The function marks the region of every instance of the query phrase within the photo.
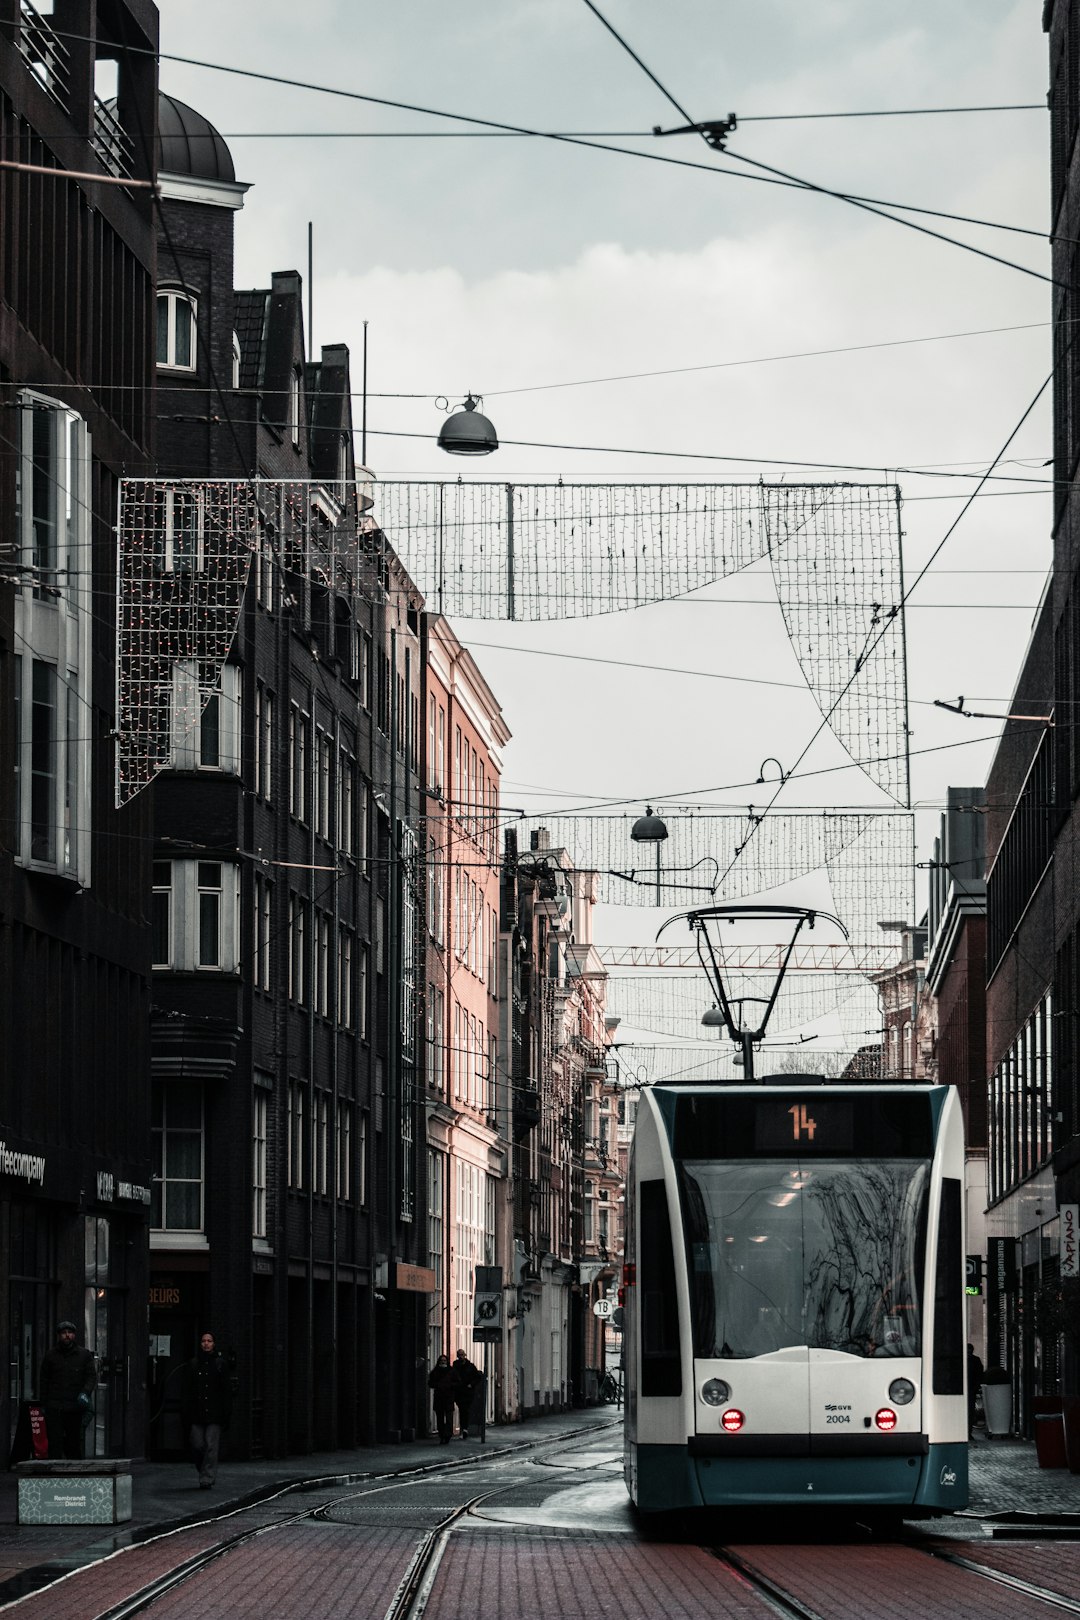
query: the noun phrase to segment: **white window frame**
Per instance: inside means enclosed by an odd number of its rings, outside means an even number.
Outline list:
[[[338,1099],[336,1111],[335,1169],[335,1197],[339,1202],[351,1203],[353,1186],[352,1129],[354,1106],[350,1100]]]
[[[13,679],[15,687],[15,862],[29,869],[56,873],[88,888],[91,874],[93,732],[92,671],[91,439],[84,420],[60,402],[27,390],[18,394],[15,525],[17,560],[22,569],[15,590]],[[35,742],[38,762],[42,751],[41,722],[48,709],[49,771],[35,774]],[[34,704],[34,691],[46,681],[52,686],[51,702]]]
[[[185,372],[195,372],[197,364],[197,327],[198,301],[187,289],[179,287],[165,287],[158,289],[156,303],[155,353],[157,368]],[[189,360],[181,361],[176,358],[178,347],[176,339],[179,328],[179,314],[182,309],[187,311],[188,323]],[[164,359],[159,354],[160,313],[163,303],[167,310],[167,332]]]
[[[197,659],[176,660],[173,666],[170,765],[173,770],[210,771],[227,775],[239,775],[241,770],[242,681],[240,667],[227,663],[220,672],[217,688],[207,695],[200,686]],[[211,704],[217,708],[217,762],[206,763],[207,743],[212,733],[208,720]]]
[[[252,1237],[265,1240],[267,1234],[267,1193],[268,1095],[266,1089],[255,1085],[253,1093],[252,1130]]]
[[[205,1109],[202,1088],[189,1082],[161,1081],[154,1085],[154,1111],[152,1117],[152,1155],[155,1187],[160,1189],[155,1196],[160,1199],[159,1212],[165,1223],[153,1228],[156,1232],[198,1234],[204,1233],[205,1211]],[[169,1224],[169,1187],[173,1184],[198,1187],[198,1209],[195,1225],[174,1226]],[[196,1175],[180,1176],[168,1174],[170,1163],[175,1161],[168,1144],[170,1132],[175,1135],[198,1136],[198,1167]],[[175,1096],[179,1087],[199,1096],[199,1127],[185,1126],[169,1127],[169,1095]],[[160,1126],[158,1122],[157,1103],[161,1103]]]
[[[167,969],[209,974],[238,973],[240,961],[240,875],[238,863],[186,859],[171,861],[172,874],[169,926],[171,961],[154,964],[156,970]],[[217,930],[217,963],[202,962],[202,916],[201,895],[219,894]],[[215,866],[220,869],[220,884],[210,882],[210,872],[201,869]],[[157,892],[162,892],[164,885],[157,885]]]
[[[163,540],[162,567],[167,574],[185,575],[203,572],[206,565],[206,491],[202,486],[180,485],[165,485],[161,491],[163,504]]]

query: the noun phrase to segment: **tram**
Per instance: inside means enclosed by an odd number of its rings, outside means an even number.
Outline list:
[[[817,1505],[864,1507],[912,1519],[956,1511],[968,1502],[962,1118],[955,1090],[947,1086],[826,1083],[821,1077],[785,1075],[745,1084],[655,1084],[640,1095],[628,1175],[624,1304],[626,1385],[624,1471],[631,1499],[641,1514],[714,1506]]]

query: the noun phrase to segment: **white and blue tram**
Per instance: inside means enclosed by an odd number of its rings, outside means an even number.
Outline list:
[[[954,1511],[968,1503],[962,1120],[957,1095],[949,1086],[826,1083],[817,1077],[779,1075],[751,1084],[656,1085],[641,1092],[629,1169],[625,1287],[625,1477],[631,1498],[642,1513],[727,1505],[808,1504],[875,1508],[914,1518]]]

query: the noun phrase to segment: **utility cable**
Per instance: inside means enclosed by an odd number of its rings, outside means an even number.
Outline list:
[[[777,168],[725,149],[724,155],[740,161],[784,182],[847,202],[860,209],[992,260],[1027,275],[1067,289],[1069,284],[955,239],[910,220],[899,219],[874,203],[807,181]],[[582,1],[689,125],[693,127],[697,123],[599,9],[593,0]]]
[[[819,189],[806,182],[761,174],[751,175],[661,154],[614,146],[582,137],[545,132],[472,115],[457,113],[316,83],[176,54],[150,51],[124,45],[126,54],[149,56],[158,61],[170,61],[351,100],[483,126],[492,130],[553,140],[572,145],[700,171],[729,178],[737,178],[802,190]],[[905,211],[932,214],[936,211],[910,205],[863,198],[838,192],[833,195],[861,206],[895,207]],[[1037,273],[971,245],[943,235],[941,239],[964,250],[1032,275]],[[1022,229],[1018,227],[998,227],[994,222],[968,219],[963,215],[955,218],[991,228]],[[84,41],[89,37],[69,31],[57,31],[60,37]],[[910,223],[885,214],[899,224]]]

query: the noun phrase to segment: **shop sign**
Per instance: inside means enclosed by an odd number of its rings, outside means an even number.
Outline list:
[[[1060,1274],[1062,1278],[1080,1276],[1080,1239],[1078,1239],[1078,1225],[1080,1225],[1080,1204],[1065,1204],[1060,1206]]]
[[[99,1202],[112,1202],[114,1197],[114,1178],[111,1172],[99,1171],[96,1177],[97,1198]]]
[[[178,1286],[154,1285],[149,1288],[149,1296],[148,1301],[150,1308],[178,1308],[181,1304],[181,1291]]]
[[[46,1166],[46,1157],[9,1149],[5,1140],[0,1142],[0,1174],[43,1186]]]
[[[149,1206],[151,1202],[151,1191],[149,1187],[127,1181],[120,1181],[116,1188],[116,1196],[121,1199],[127,1200]]]
[[[436,1288],[436,1277],[433,1269],[398,1262],[396,1269],[396,1286],[399,1291],[422,1293],[434,1293]]]

